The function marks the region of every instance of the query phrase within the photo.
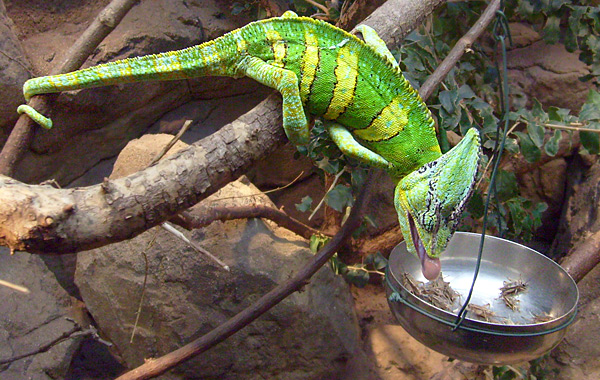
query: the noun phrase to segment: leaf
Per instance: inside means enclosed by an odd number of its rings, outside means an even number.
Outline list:
[[[600,153],[600,136],[596,133],[592,132],[580,131],[580,140],[584,148],[591,154],[596,154]]]
[[[587,99],[585,104],[583,105],[581,110],[579,116],[581,120],[589,121],[591,120],[595,121],[600,120],[600,93],[592,89],[588,93]]]
[[[368,266],[372,266],[375,270],[380,271],[386,268],[388,263],[388,261],[378,250],[375,254],[371,254],[367,255],[365,259],[364,264]]]
[[[309,245],[310,251],[316,254],[330,239],[331,238],[320,235],[312,235],[310,239]]]
[[[351,268],[344,276],[347,281],[352,284],[360,288],[364,287],[368,284],[369,278],[369,273],[365,270]]]
[[[544,37],[547,43],[553,44],[559,41],[560,35],[560,18],[556,16],[552,15],[553,16],[549,16],[543,29]]]
[[[347,267],[339,258],[337,253],[336,253],[330,258],[329,263],[331,268],[335,275],[342,275],[347,272]]]
[[[502,170],[498,170],[496,177],[496,187],[498,194],[498,198],[503,202],[509,199],[519,195],[519,189],[517,181],[516,176],[513,172]]]
[[[304,196],[299,204],[295,204],[295,206],[298,211],[305,212],[309,211],[311,207],[313,199],[309,196]]]
[[[446,90],[448,91],[444,91],[440,92],[439,97],[440,102],[442,106],[447,112],[451,114],[454,112],[456,103],[457,102],[458,94],[456,90]]]
[[[484,216],[484,201],[482,195],[478,191],[474,191],[469,202],[467,206],[467,210],[471,215],[474,219],[478,219]]]
[[[335,186],[332,190],[327,193],[325,200],[328,206],[339,212],[343,212],[346,207],[351,205],[353,200],[352,194],[350,188],[347,186],[339,184]]]
[[[542,106],[540,102],[535,98],[533,100],[533,105],[531,111],[531,113],[533,117],[538,119],[538,122],[543,122],[547,120],[547,115]]]
[[[519,144],[521,152],[526,160],[531,163],[535,162],[539,160],[541,156],[541,150],[535,145],[531,139],[528,134],[521,132],[514,132],[519,138]]]
[[[527,126],[527,131],[529,135],[530,138],[535,145],[538,148],[542,146],[544,142],[545,131],[544,128],[540,125],[536,123],[528,123]]]
[[[547,155],[552,157],[556,155],[558,151],[559,147],[559,143],[560,139],[562,136],[561,132],[559,130],[555,130],[553,136],[549,139],[544,148]]]

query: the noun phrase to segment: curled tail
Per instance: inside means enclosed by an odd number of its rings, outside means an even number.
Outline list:
[[[63,74],[34,78],[26,81],[23,88],[24,96],[27,101],[34,95],[58,92],[140,81],[160,81],[186,79],[202,76],[218,75],[225,76],[236,76],[235,53],[235,45],[228,41],[226,36],[196,46],[181,50],[121,60],[95,66],[85,69]],[[44,128],[50,129],[53,122],[29,106],[23,105],[18,108],[18,113],[25,113]]]

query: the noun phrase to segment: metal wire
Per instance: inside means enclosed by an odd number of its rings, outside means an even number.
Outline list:
[[[493,169],[490,178],[489,190],[484,207],[484,216],[482,226],[482,234],[479,247],[478,256],[471,286],[465,301],[457,315],[452,331],[454,331],[459,328],[466,317],[466,311],[471,299],[480,269],[486,232],[489,207],[493,192],[496,193],[496,176],[499,164],[505,144],[509,123],[509,93],[507,71],[507,62],[506,37],[512,45],[512,41],[507,18],[503,11],[496,11],[496,19],[493,28],[493,37],[500,46],[502,57],[502,72],[500,80],[500,72],[498,72],[500,85],[502,118],[504,126],[501,130],[502,122],[499,121],[496,132],[496,143],[494,147],[495,152]],[[496,201],[499,198],[495,197]],[[499,223],[500,228],[502,223]]]

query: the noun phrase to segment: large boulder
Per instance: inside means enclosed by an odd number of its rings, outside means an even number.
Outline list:
[[[103,334],[115,344],[114,352],[128,368],[138,366],[147,359],[163,355],[208,332],[251,304],[274,287],[292,277],[313,256],[304,240],[286,230],[258,219],[214,223],[191,234],[196,242],[222,260],[231,268],[230,273],[176,239],[160,227],[154,228],[128,241],[78,254],[76,282],[87,307]],[[350,368],[356,368],[356,362],[350,363],[356,353],[360,357],[360,339],[351,295],[343,279],[333,274],[329,267],[323,267],[301,291],[292,295],[254,322],[221,344],[171,371],[166,378],[243,379],[281,378],[290,379],[310,379],[339,378]],[[222,205],[273,204],[243,177],[194,207],[197,212]],[[125,148],[122,157],[133,157],[139,166],[153,154],[146,147],[158,146],[164,137],[146,136],[136,149]],[[121,157],[115,167],[124,176],[128,170],[119,170]],[[141,299],[140,316],[136,326],[136,314]]]
[[[82,316],[81,308],[61,286],[46,265],[43,256],[20,252],[10,256],[7,248],[1,247],[0,252],[0,279],[27,288],[29,294],[0,285],[0,302],[1,306],[0,323],[0,378],[5,380],[22,379],[47,380],[64,378],[69,369],[72,358],[84,337],[76,335],[77,323],[84,324],[86,320]]]

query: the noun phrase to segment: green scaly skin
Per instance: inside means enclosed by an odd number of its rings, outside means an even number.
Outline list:
[[[477,172],[480,147],[477,132],[472,129],[454,149],[442,156],[436,137],[433,119],[423,101],[402,75],[397,63],[383,42],[371,28],[363,25],[358,28],[365,41],[326,23],[287,12],[283,16],[254,22],[214,40],[182,50],[116,61],[65,74],[31,79],[24,84],[24,94],[26,101],[35,95],[139,81],[188,79],[203,76],[228,76],[237,78],[247,76],[279,91],[283,100],[283,127],[290,141],[297,145],[308,144],[310,132],[306,113],[322,118],[329,133],[342,152],[373,166],[383,168],[396,180],[395,202],[403,235],[410,242],[409,249],[420,257],[425,276],[430,279],[439,275],[439,256],[444,249],[470,196]],[[27,114],[44,128],[52,128],[52,122],[29,106],[21,105],[18,112]]]

